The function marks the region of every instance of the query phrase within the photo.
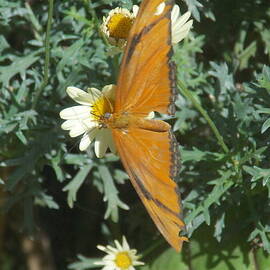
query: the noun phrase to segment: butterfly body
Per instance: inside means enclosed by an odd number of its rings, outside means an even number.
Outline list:
[[[110,128],[113,129],[119,129],[126,133],[126,131],[130,128],[138,128],[151,131],[158,132],[165,132],[169,130],[170,129],[170,125],[169,124],[165,122],[160,120],[148,119],[127,113],[123,112],[125,113],[117,114],[112,114],[107,120],[105,124],[106,125]]]

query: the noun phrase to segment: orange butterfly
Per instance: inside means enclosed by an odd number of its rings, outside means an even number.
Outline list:
[[[187,237],[179,236],[179,232],[183,230],[185,225],[181,217],[182,211],[179,191],[174,179],[178,173],[180,165],[179,160],[178,145],[173,135],[169,124],[163,121],[146,119],[147,115],[152,111],[171,114],[175,112],[174,103],[176,94],[175,77],[175,67],[171,59],[172,52],[171,39],[171,12],[174,2],[169,0],[144,0],[140,7],[139,13],[130,32],[128,41],[122,61],[117,87],[113,114],[105,114],[104,125],[112,130],[113,137],[118,153],[134,187],[159,230],[172,247],[179,251],[183,241],[187,241]]]

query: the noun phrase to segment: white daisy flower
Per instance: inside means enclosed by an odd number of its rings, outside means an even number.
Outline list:
[[[110,50],[109,54],[113,55],[119,53],[123,50],[126,45],[127,40],[129,32],[139,11],[139,6],[133,5],[132,13],[124,8],[116,8],[110,11],[107,17],[103,17],[103,22],[101,26],[101,30],[107,40],[109,44],[117,47],[117,49],[113,48]],[[178,5],[174,5],[171,15],[172,29],[172,44],[174,45],[178,43],[187,36],[193,24],[193,20],[188,20],[191,14],[189,11],[181,16],[180,13],[180,9]],[[157,9],[156,16],[162,13],[165,6],[164,2],[161,3]]]
[[[103,22],[101,26],[101,30],[110,45],[116,46],[121,49],[125,48],[127,38],[130,30],[134,22],[135,18],[134,16],[128,9],[124,8],[118,8],[112,9],[109,13],[107,17],[103,17]]]
[[[103,266],[102,270],[135,270],[134,266],[144,265],[144,263],[140,261],[138,261],[139,257],[137,254],[137,250],[133,249],[130,249],[130,248],[125,237],[126,236],[123,236],[122,241],[122,245],[116,240],[114,241],[115,245],[115,247],[109,246],[111,245],[104,246],[98,245],[97,248],[102,251],[103,251],[108,254],[107,255],[103,257],[102,261],[95,262],[94,264]]]
[[[64,109],[60,113],[60,117],[66,120],[61,127],[65,130],[69,130],[69,135],[72,137],[76,137],[83,134],[79,147],[80,151],[85,151],[89,147],[91,142],[95,139],[95,144],[94,146],[96,155],[99,159],[104,156],[108,148],[114,153],[116,152],[115,146],[112,137],[111,130],[102,126],[100,121],[100,117],[104,117],[105,113],[112,113],[114,101],[115,85],[108,85],[103,88],[102,92],[94,88],[89,88],[88,93],[76,87],[68,87],[66,91],[69,96],[75,101],[81,105]]]

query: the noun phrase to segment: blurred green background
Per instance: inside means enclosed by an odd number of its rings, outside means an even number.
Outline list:
[[[120,58],[107,56],[108,48],[101,37],[99,28],[103,17],[113,8],[118,6],[130,9],[139,1],[79,0],[74,1],[54,0],[52,23],[49,33],[50,57],[47,80],[44,75],[45,53],[45,39],[49,8],[49,1],[41,0],[0,0],[0,194],[0,270],[93,269],[93,258],[104,256],[96,248],[97,244],[109,244],[125,235],[130,245],[141,253],[146,266],[139,269],[148,270],[208,269],[223,270],[269,270],[270,194],[269,137],[270,115],[270,5],[269,0],[229,0],[219,1],[195,0],[177,1],[182,13],[189,9],[194,19],[193,28],[188,38],[175,47],[174,59],[178,68],[178,78],[189,90],[179,88],[176,117],[159,116],[171,124],[181,146],[182,168],[179,181],[190,242],[185,244],[181,254],[175,253],[161,237],[143,207],[131,185],[117,156],[109,154],[103,159],[96,159],[91,148],[87,153],[80,153],[78,147],[79,138],[72,139],[61,129],[60,110],[75,104],[66,96],[65,87],[73,85],[85,90],[89,87],[101,88],[116,81]],[[221,137],[215,137],[207,115],[211,118]],[[121,210],[123,204],[129,205],[130,210]],[[225,145],[218,144],[222,139]]]

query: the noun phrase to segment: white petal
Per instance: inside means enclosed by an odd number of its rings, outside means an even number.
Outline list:
[[[86,128],[84,129],[86,129],[90,131],[92,128],[97,127],[98,127],[98,122],[96,121],[94,121],[90,118],[86,119],[84,119],[79,122]]]
[[[114,254],[118,253],[118,250],[115,248],[109,245],[107,245],[107,249],[112,251]]]
[[[81,125],[77,125],[75,126],[71,129],[69,133],[70,137],[76,137],[84,133],[85,132],[85,128]]]
[[[179,43],[179,42],[187,36],[193,23],[193,20],[191,20],[187,22],[182,28],[178,30],[173,32],[172,35],[172,43],[175,44]]]
[[[115,254],[108,254],[110,255],[105,255],[107,256],[103,257],[103,260],[111,260],[111,261],[115,259]]]
[[[94,129],[89,132],[84,134],[80,142],[79,148],[81,151],[85,151],[89,146],[90,144],[93,140],[96,135],[96,134],[98,130],[98,129],[94,128],[96,129]]]
[[[106,263],[102,261],[97,261],[92,263],[95,265],[105,265]]]
[[[191,13],[189,11],[185,13],[180,17],[178,18],[173,22],[172,20],[172,26],[173,30],[174,28],[178,29],[176,28],[181,28],[187,21],[190,17]]]
[[[76,127],[77,121],[78,120],[68,120],[64,122],[61,126],[62,129],[65,130],[71,130],[75,125]]]
[[[130,250],[130,248],[128,244],[125,236],[122,237],[122,243],[124,251],[125,250]]]
[[[154,15],[158,15],[157,16],[161,14],[162,14],[162,13],[164,10],[165,6],[166,6],[164,2],[160,3],[162,4],[158,4],[160,5],[158,6]]]
[[[136,261],[134,261],[133,264],[134,266],[143,265],[144,265],[144,262]]]
[[[116,85],[112,84],[111,85],[107,85],[103,87],[102,92],[109,100],[114,101],[115,99],[115,95]]]
[[[156,112],[152,111],[147,115],[146,119],[153,119],[155,117],[155,113]]]
[[[87,133],[85,133],[81,140],[79,145],[79,149],[82,151],[85,151],[89,146],[91,142],[91,141]]]
[[[95,88],[89,88],[87,89],[88,93],[94,101],[94,102],[101,97],[102,94],[101,91]]]
[[[108,267],[109,267],[109,266],[114,268],[112,268],[113,270],[118,269],[118,268],[115,263],[114,261],[108,261],[106,262]],[[122,270],[121,268],[120,270]]]
[[[137,5],[133,5],[133,14],[135,18],[138,14],[139,10],[139,6]]]
[[[71,107],[64,109],[60,112],[60,117],[63,119],[68,120],[70,119],[77,120],[89,118],[91,115],[90,110],[91,112],[91,108],[88,106],[74,106],[72,107]]]
[[[93,130],[91,129],[96,129],[97,127],[93,122],[93,124],[90,128],[89,124],[88,126],[84,124],[82,123],[84,122],[79,123],[78,121],[78,124],[71,129],[69,134],[71,137],[75,137],[80,135],[84,133],[85,132],[89,133]]]
[[[120,243],[118,242],[120,241],[114,240],[114,242],[116,246],[116,247],[119,251],[123,251],[123,249]]]
[[[101,245],[98,245],[97,248],[102,251],[106,252],[106,247]]]
[[[109,266],[111,265],[107,266],[106,266],[100,270],[115,270],[114,266]]]
[[[95,151],[96,155],[98,158],[102,158],[104,156],[109,145],[109,141],[111,140],[111,134],[110,130],[106,129],[101,129],[97,134],[95,142]]]
[[[184,14],[180,17],[176,17],[176,10],[174,14],[172,12],[171,20],[172,18],[172,43],[175,44],[179,42],[186,37],[192,25],[193,21],[193,20],[188,21],[188,18],[189,20],[191,14],[189,11]],[[176,7],[172,8],[175,9],[175,8]]]
[[[78,103],[84,105],[90,105],[94,103],[96,99],[97,98],[93,98],[93,96],[86,92],[76,87],[68,87],[66,91],[69,96]]]
[[[97,123],[90,120],[91,119],[86,119],[84,120],[68,120],[64,122],[61,126],[62,129],[66,130],[70,130],[70,135],[71,137],[75,137],[80,135],[84,133],[84,132],[88,132],[92,129],[97,127]]]
[[[174,22],[178,18],[180,11],[180,9],[178,5],[174,5],[173,9],[172,10],[171,15],[172,25]]]

